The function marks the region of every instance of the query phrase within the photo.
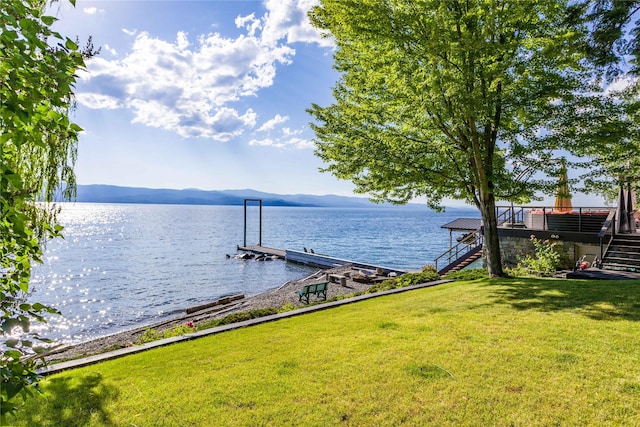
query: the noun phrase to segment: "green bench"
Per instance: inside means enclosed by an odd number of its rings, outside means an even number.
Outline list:
[[[323,297],[321,298],[326,301],[326,293],[328,286],[329,282],[318,283],[314,284],[306,285],[300,290],[296,292],[299,296],[299,301],[306,303],[304,304],[309,304],[309,299],[310,295],[315,294],[317,298]]]

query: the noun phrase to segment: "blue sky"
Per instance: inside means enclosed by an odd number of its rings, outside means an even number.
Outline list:
[[[331,90],[338,76],[332,68],[332,45],[330,39],[322,38],[308,22],[306,14],[315,0],[213,1],[77,1],[75,9],[65,0],[55,4],[52,14],[60,19],[53,27],[65,36],[85,41],[90,35],[101,53],[88,62],[88,72],[82,74],[76,89],[78,104],[73,119],[86,130],[80,137],[76,171],[78,184],[104,184],[158,188],[218,190],[247,188],[281,194],[325,194],[352,195],[353,185],[318,170],[324,165],[313,153],[313,133],[309,127],[310,117],[305,110],[313,103],[327,105],[332,102]],[[574,197],[574,205],[588,206],[602,203],[592,198]]]
[[[101,47],[101,54],[88,62],[88,73],[83,73],[76,89],[78,106],[73,119],[86,130],[80,138],[76,171],[79,184],[107,184],[156,188],[194,188],[213,190],[250,188],[267,192],[352,195],[353,185],[318,170],[323,163],[313,155],[313,134],[308,125],[312,118],[304,111],[314,102],[325,106],[331,102],[331,89],[338,75],[332,69],[332,45],[309,25],[305,13],[313,2],[297,1],[80,1],[74,9],[67,1],[56,3],[54,14],[60,19],[54,26],[61,34],[84,41],[91,35],[96,47]]]

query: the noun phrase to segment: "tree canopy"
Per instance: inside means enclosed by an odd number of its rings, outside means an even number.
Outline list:
[[[39,0],[3,0],[0,4],[0,268],[0,324],[3,339],[0,356],[0,414],[2,421],[17,408],[16,396],[27,397],[38,380],[32,356],[41,350],[35,340],[48,341],[30,332],[30,321],[44,321],[44,314],[57,311],[38,303],[28,303],[26,297],[29,292],[32,263],[42,262],[42,245],[49,238],[60,236],[61,227],[55,221],[57,209],[53,201],[72,197],[75,189],[74,165],[78,135],[82,128],[70,121],[69,114],[74,105],[73,90],[76,79],[76,71],[84,67],[84,56],[94,54],[90,43],[82,53],[76,42],[50,29],[56,18],[45,14],[46,2]]]
[[[528,180],[536,170],[551,171],[553,150],[539,140],[539,134],[552,117],[564,113],[575,93],[585,89],[582,71],[584,28],[567,20],[568,5],[560,0],[496,0],[448,1],[368,0],[355,2],[324,0],[310,12],[312,24],[336,40],[335,68],[342,74],[334,89],[335,104],[325,107],[314,104],[309,111],[317,121],[311,125],[316,133],[317,155],[328,165],[325,169],[340,178],[353,181],[358,192],[369,194],[375,200],[402,203],[423,195],[431,207],[437,208],[444,197],[468,201],[479,209],[485,226],[485,244],[489,273],[494,276],[502,274],[495,207],[497,200],[522,202],[530,200],[538,189],[550,187],[544,180]]]
[[[640,70],[639,58],[640,54],[640,20],[638,16],[640,9],[640,0],[598,0],[596,1],[580,1],[572,5],[569,19],[587,19],[591,24],[592,29],[589,36],[589,55],[595,65],[604,69],[609,77],[614,77],[624,72],[623,67],[636,76]]]

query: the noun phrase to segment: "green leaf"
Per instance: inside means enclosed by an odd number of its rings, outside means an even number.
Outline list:
[[[3,351],[2,356],[5,358],[10,359],[8,360],[13,359],[14,361],[18,360],[22,357],[22,353],[20,351],[16,350],[9,350],[4,352]]]
[[[41,19],[44,24],[48,26],[52,25],[57,20],[55,17],[49,16],[42,16]]]
[[[67,38],[65,43],[65,47],[70,50],[74,50],[72,51],[78,50],[78,45],[70,39]]]
[[[16,338],[9,338],[11,339],[7,339],[4,343],[7,347],[14,348],[16,347],[20,340]]]
[[[15,327],[19,325],[19,321],[17,319],[11,318],[7,318],[9,319],[5,319],[2,323],[2,329],[3,333],[7,334],[11,332]]]

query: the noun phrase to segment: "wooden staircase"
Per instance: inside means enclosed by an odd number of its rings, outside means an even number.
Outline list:
[[[470,233],[465,238],[436,258],[435,263],[438,274],[444,276],[452,272],[457,271],[465,267],[482,256],[483,241],[484,237],[479,229]],[[438,266],[444,262],[446,264],[442,267]]]
[[[478,247],[473,249],[473,250],[462,256],[455,261],[439,271],[439,275],[445,276],[448,274],[458,271],[466,267],[475,261],[482,257],[482,247]]]
[[[609,270],[620,270],[625,271],[640,272],[640,234],[617,234],[610,243],[602,261],[602,268]]]

